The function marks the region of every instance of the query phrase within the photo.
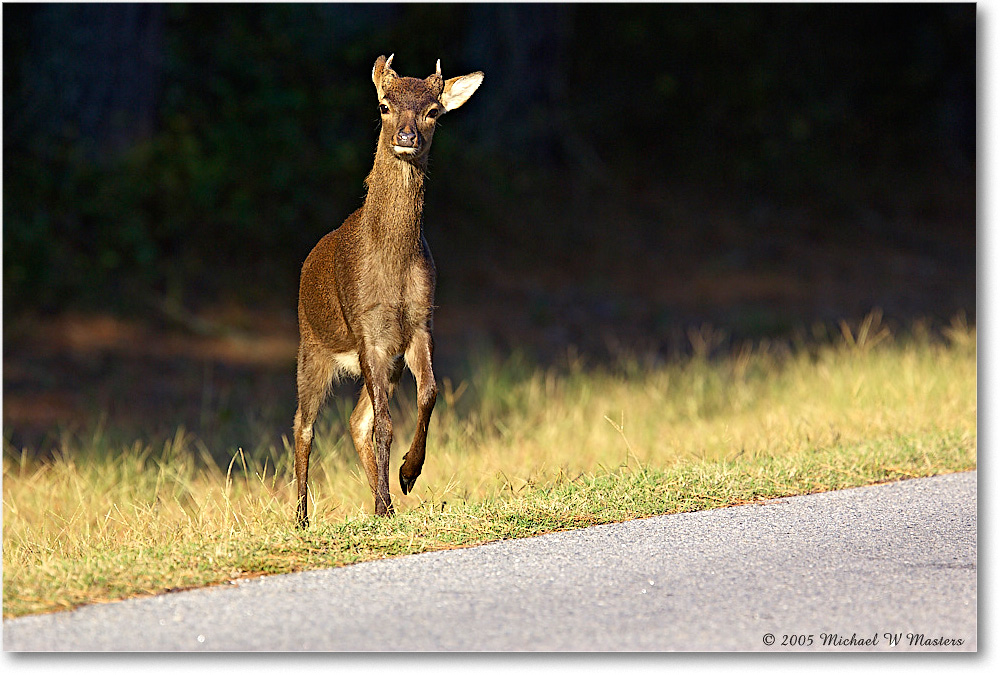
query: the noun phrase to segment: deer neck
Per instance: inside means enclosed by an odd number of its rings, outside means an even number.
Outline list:
[[[367,193],[363,209],[366,232],[376,246],[405,253],[419,251],[421,233],[424,198],[425,162],[415,164],[397,158],[380,144],[372,171],[366,179]]]

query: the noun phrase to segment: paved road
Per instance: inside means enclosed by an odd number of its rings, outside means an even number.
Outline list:
[[[696,513],[665,516],[453,551],[437,552],[334,569],[263,578],[226,586],[90,607],[70,612],[4,621],[4,650],[704,650],[964,651],[977,650],[977,472],[971,472]],[[910,634],[962,643],[910,645]],[[786,635],[804,636],[804,646],[782,646]],[[900,644],[892,645],[886,634],[900,634]],[[776,636],[773,647],[764,643],[767,634]]]

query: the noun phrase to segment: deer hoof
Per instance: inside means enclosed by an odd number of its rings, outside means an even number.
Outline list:
[[[394,516],[394,508],[390,501],[387,503],[380,499],[376,498],[375,511],[375,516]]]
[[[412,489],[419,475],[419,474],[408,476],[405,472],[406,465],[405,463],[400,467],[399,480],[401,489],[404,495],[408,494]]]

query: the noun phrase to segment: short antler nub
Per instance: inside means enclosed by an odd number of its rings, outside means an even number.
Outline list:
[[[393,78],[397,77],[396,73],[391,69],[391,63],[395,54],[391,54],[387,59],[383,56],[379,56],[373,67],[372,74],[372,79],[378,92],[379,97],[383,96],[386,87]]]
[[[437,59],[436,72],[425,79],[425,81],[432,91],[435,97],[440,97],[444,87],[444,81],[441,72],[440,59]]]

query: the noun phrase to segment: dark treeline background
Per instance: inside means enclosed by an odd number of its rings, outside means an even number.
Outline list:
[[[466,106],[447,117],[435,139],[424,221],[439,269],[438,316],[443,358],[476,343],[551,355],[572,344],[597,357],[624,346],[663,351],[684,348],[688,328],[707,320],[737,338],[786,336],[798,327],[858,318],[878,306],[890,320],[947,320],[962,310],[975,321],[976,5],[603,5],[341,5],[3,5],[4,132],[3,249],[5,352],[18,318],[103,311],[124,317],[220,317],[220,307],[254,308],[293,328],[299,266],[314,243],[360,204],[377,134],[378,115],[370,71],[377,55],[393,53],[400,74],[426,77],[440,57],[445,78],[483,69],[486,81]]]

